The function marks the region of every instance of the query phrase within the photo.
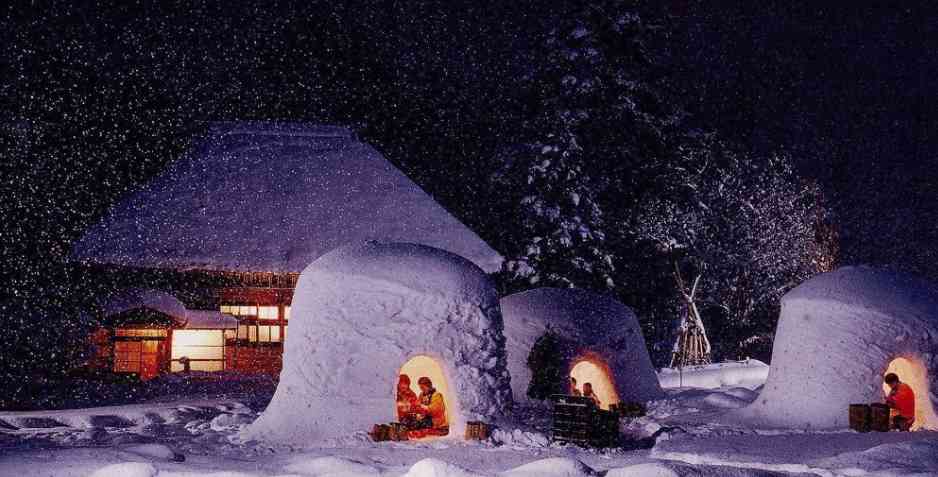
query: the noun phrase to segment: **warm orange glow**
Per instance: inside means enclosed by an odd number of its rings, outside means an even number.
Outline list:
[[[610,404],[614,404],[619,402],[619,398],[609,372],[607,365],[597,358],[590,358],[577,361],[570,372],[570,376],[576,379],[578,389],[582,392],[584,383],[590,383],[600,402],[601,409],[608,409]]]
[[[174,330],[172,339],[171,360],[171,372],[183,371],[184,367],[179,359],[186,356],[190,361],[190,369],[194,371],[221,371],[224,366],[224,330]]]
[[[419,377],[428,377],[432,382],[434,387],[443,397],[446,408],[447,420],[452,428],[454,421],[454,407],[456,403],[451,393],[442,368],[434,359],[424,355],[418,355],[407,361],[401,368],[398,375],[405,374],[409,376],[411,381],[411,389],[419,396],[421,393],[418,383]],[[396,403],[391,403],[393,406],[394,416],[396,416]]]
[[[901,381],[909,385],[915,393],[915,420],[911,430],[926,428],[932,430],[938,429],[938,420],[929,397],[929,378],[926,367],[916,358],[899,357],[893,360],[889,365],[884,375],[890,373],[895,373]],[[889,386],[884,383],[883,389],[886,396],[890,391]]]

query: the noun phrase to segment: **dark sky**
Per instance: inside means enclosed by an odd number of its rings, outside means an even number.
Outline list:
[[[672,40],[677,78],[689,105],[700,120],[757,151],[787,151],[795,157],[805,176],[818,179],[825,187],[838,215],[847,262],[896,264],[936,278],[938,231],[938,127],[932,113],[938,109],[938,28],[934,9],[921,2],[884,2],[850,5],[834,2],[681,2]]]
[[[487,223],[485,209],[478,210],[483,154],[510,121],[511,81],[539,60],[524,55],[532,34],[557,11],[536,2],[482,5],[477,2],[407,2],[393,7],[374,1],[357,3],[313,2],[301,6],[203,6],[187,12],[168,2],[146,8],[131,6],[85,8],[67,2],[47,10],[21,3],[3,6],[1,107],[6,118],[40,121],[60,143],[55,153],[37,157],[26,153],[3,161],[1,210],[9,227],[3,234],[5,256],[63,257],[71,239],[120,195],[135,188],[176,156],[194,125],[206,119],[283,118],[357,125],[393,161],[483,235],[498,224]],[[669,32],[658,46],[671,52],[669,80],[698,123],[759,152],[784,151],[793,155],[805,175],[823,183],[842,231],[846,261],[897,264],[925,274],[938,262],[938,172],[935,121],[938,67],[934,14],[924,3],[898,2],[839,7],[832,2],[716,2],[672,1],[646,3],[647,17]],[[444,147],[461,151],[446,162]]]

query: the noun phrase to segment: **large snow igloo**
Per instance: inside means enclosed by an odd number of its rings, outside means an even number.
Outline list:
[[[451,436],[462,436],[468,420],[492,421],[503,417],[512,403],[497,292],[484,272],[466,259],[442,250],[417,244],[368,242],[341,247],[317,259],[301,273],[294,295],[289,339],[285,343],[284,364],[273,400],[257,421],[245,431],[248,438],[298,445],[368,430],[375,424],[396,421],[396,389],[399,373],[409,373],[413,389],[419,394],[416,383],[421,376],[429,377],[445,399]]]
[[[570,376],[577,379],[578,387],[589,381],[604,407],[616,402],[643,401],[660,397],[662,393],[637,318],[631,309],[609,297],[578,289],[540,288],[510,295],[500,301],[505,323],[505,334],[509,369],[513,394],[516,402],[529,401],[527,390],[533,374],[526,364],[535,342],[549,329],[572,346],[572,354],[564,358],[563,366]]]
[[[762,392],[756,401],[738,412],[738,416],[758,425],[787,428],[844,428],[848,426],[848,406],[853,403],[882,402],[884,397],[883,376],[888,372],[896,372],[902,381],[910,385],[916,394],[916,420],[913,428],[938,429],[938,422],[934,410],[938,394],[938,290],[931,284],[906,275],[864,267],[846,267],[810,279],[785,295],[781,303],[781,313],[775,339],[770,371]]]

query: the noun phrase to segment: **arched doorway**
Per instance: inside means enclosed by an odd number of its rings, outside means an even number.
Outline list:
[[[605,409],[609,409],[610,404],[615,404],[619,402],[619,398],[607,364],[601,359],[597,357],[591,356],[574,360],[573,365],[570,372],[570,376],[576,380],[578,389],[582,391],[583,387],[586,383],[590,383],[593,389],[600,401],[600,408]]]
[[[426,377],[430,379],[436,391],[442,395],[444,400],[446,411],[446,415],[450,428],[449,435],[453,435],[453,428],[456,423],[456,401],[449,387],[448,381],[442,367],[435,359],[425,355],[418,355],[409,359],[399,370],[399,375],[407,375],[410,379],[411,383],[410,388],[419,397],[421,392],[418,382],[421,377]],[[397,417],[397,408],[395,403],[394,410]]]
[[[929,392],[929,378],[927,370],[923,363],[918,359],[913,357],[898,357],[891,361],[883,374],[894,373],[899,377],[900,381],[909,385],[915,393],[915,412],[916,418],[911,430],[917,430],[922,428],[933,429],[938,429],[938,419],[932,405]],[[884,393],[888,395],[890,388],[884,382],[883,387]]]

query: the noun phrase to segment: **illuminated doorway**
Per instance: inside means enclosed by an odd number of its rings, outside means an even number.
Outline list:
[[[455,409],[457,404],[451,392],[442,367],[435,359],[425,355],[418,355],[408,360],[401,368],[398,375],[407,375],[410,379],[410,388],[418,397],[422,393],[418,382],[421,377],[426,377],[430,379],[436,391],[442,395],[446,411],[446,416],[450,430],[449,435],[453,435],[454,419],[456,415]],[[394,411],[397,417],[397,407],[395,402]]]
[[[578,389],[582,392],[586,383],[589,383],[600,402],[600,409],[609,409],[610,404],[616,404],[620,401],[608,367],[603,360],[595,357],[589,357],[580,359],[575,361],[570,373],[570,376],[576,380]]]
[[[911,387],[915,395],[915,421],[912,427],[912,431],[924,428],[932,430],[938,429],[938,420],[931,402],[929,390],[929,378],[927,370],[920,360],[916,358],[899,357],[890,362],[888,367],[884,374],[895,373],[901,382],[905,383]],[[888,395],[890,391],[889,386],[883,383],[884,394]]]

